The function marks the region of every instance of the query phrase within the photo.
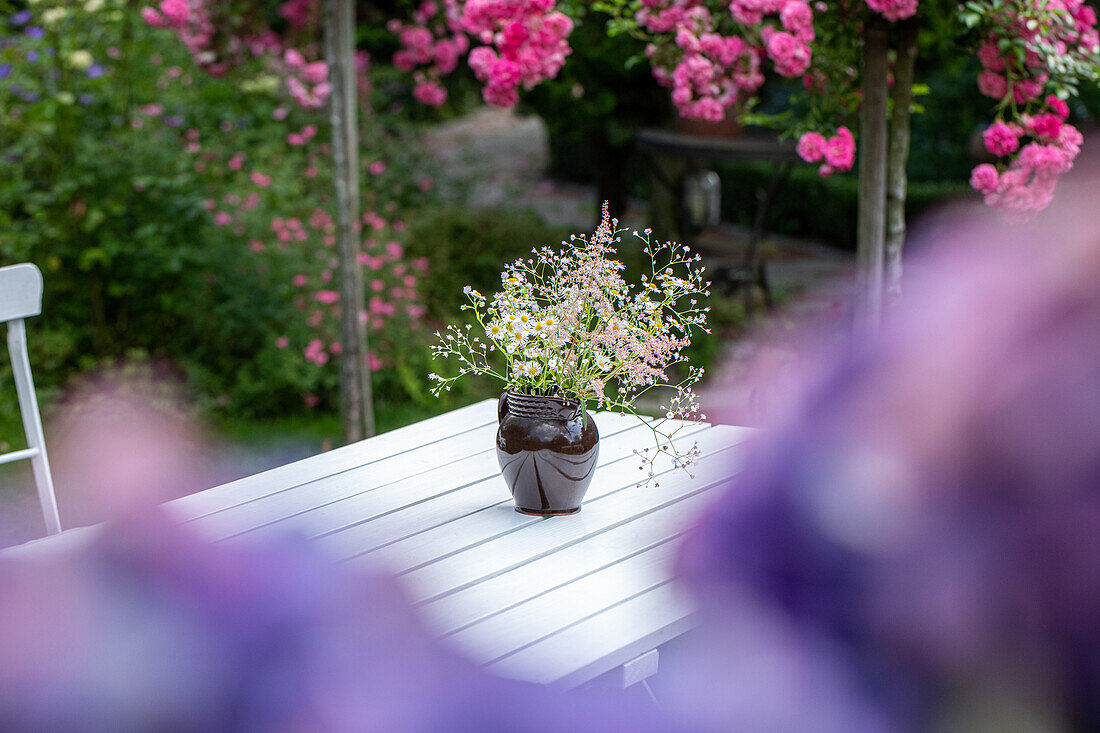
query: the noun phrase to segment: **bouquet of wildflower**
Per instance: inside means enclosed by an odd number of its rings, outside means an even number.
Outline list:
[[[673,383],[669,368],[687,361],[683,354],[693,332],[706,329],[707,308],[698,299],[709,294],[698,255],[692,256],[688,247],[651,242],[649,229],[635,233],[650,261],[650,273],[634,286],[623,281],[623,265],[614,258],[621,233],[616,219],[610,219],[605,202],[601,223],[592,236],[574,235],[559,248],[545,247],[532,251],[533,258],[516,260],[502,272],[502,290],[489,299],[468,286],[464,289],[469,302],[462,309],[472,311],[478,325],[449,326],[433,348],[433,358],[452,359],[459,365],[454,376],[430,375],[436,396],[466,374],[489,375],[503,382],[506,389],[522,394],[558,396],[608,409],[640,416],[634,405],[652,389],[665,395],[659,402],[660,419],[644,422],[654,432],[656,450],[645,449],[640,453],[648,464],[663,452],[682,468],[692,462],[699,449],[679,450],[671,439],[686,423],[668,420],[703,420],[693,387],[701,378],[704,370],[688,365],[684,377]]]

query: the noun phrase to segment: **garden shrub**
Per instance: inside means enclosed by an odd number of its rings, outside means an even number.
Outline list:
[[[106,0],[96,4],[43,2],[0,21],[0,146],[6,173],[0,180],[0,264],[31,260],[42,269],[46,283],[44,315],[32,323],[31,349],[36,378],[46,392],[74,373],[135,353],[172,361],[185,376],[199,406],[254,417],[300,411],[303,405],[333,408],[338,385],[339,309],[326,118],[295,107],[280,89],[279,80],[259,62],[217,79],[202,72],[170,31],[148,26],[133,3]],[[414,145],[400,145],[386,119],[363,115],[363,264],[378,397],[393,400],[424,399],[427,352],[420,338],[423,310],[419,285],[428,261],[405,257],[403,215],[431,194],[431,174]]]
[[[412,257],[427,257],[432,264],[431,276],[423,283],[422,292],[430,316],[437,321],[452,321],[460,315],[460,307],[467,301],[462,290],[467,285],[490,294],[500,289],[500,274],[506,264],[529,254],[532,249],[545,245],[556,245],[572,232],[565,229],[548,225],[536,212],[529,209],[505,208],[490,208],[480,209],[451,205],[423,213],[410,223],[406,248]]]

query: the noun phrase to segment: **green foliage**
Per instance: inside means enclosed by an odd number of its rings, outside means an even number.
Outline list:
[[[846,249],[855,249],[858,194],[858,180],[850,176],[821,177],[809,167],[795,166],[769,211],[767,225],[770,230],[781,234],[812,238]],[[756,204],[756,191],[766,185],[771,175],[771,165],[766,163],[721,163],[714,167],[721,177],[723,212],[727,217],[745,226],[751,226]],[[969,190],[965,182],[942,181],[938,182],[910,182],[905,213],[911,218],[954,195],[964,194]]]
[[[0,151],[6,174],[0,178],[0,264],[30,260],[42,269],[46,283],[44,314],[30,323],[32,362],[42,396],[73,374],[137,354],[170,363],[186,377],[192,396],[201,407],[254,417],[300,412],[303,402],[331,409],[336,403],[339,306],[315,297],[322,291],[337,291],[330,207],[331,179],[325,117],[296,109],[280,91],[280,81],[260,62],[215,79],[196,69],[189,54],[171,32],[150,27],[138,17],[139,4],[108,0],[95,12],[55,3],[50,22],[42,22],[44,3],[33,8],[46,36],[37,39],[15,26],[0,28],[9,39],[0,49],[0,64],[12,64],[0,82]],[[375,375],[380,400],[426,399],[427,353],[420,348],[415,273],[400,253],[402,213],[422,199],[431,179],[414,146],[402,144],[383,118],[363,121],[364,211],[370,213],[366,251],[373,261],[371,278],[381,280],[385,308],[374,314],[371,340],[382,369]],[[313,127],[305,143],[287,137]],[[283,221],[298,226],[284,238]],[[312,359],[302,355],[316,341]]]
[[[569,231],[547,225],[538,214],[531,210],[505,209],[474,209],[458,206],[449,206],[433,211],[425,211],[410,224],[406,248],[410,255],[429,257],[432,270],[421,287],[431,318],[439,322],[454,322],[461,314],[462,306],[466,301],[462,288],[467,285],[489,295],[501,289],[500,274],[505,264],[527,255],[536,247],[556,244],[568,236]]]
[[[550,137],[551,171],[570,178],[588,179],[622,163],[610,159],[615,151],[629,148],[638,129],[667,119],[670,113],[667,92],[658,87],[647,64],[636,63],[641,47],[628,36],[609,36],[604,29],[608,17],[594,12],[582,12],[583,17],[569,38],[573,51],[557,78],[542,83],[524,95],[523,104],[538,114],[546,123]]]

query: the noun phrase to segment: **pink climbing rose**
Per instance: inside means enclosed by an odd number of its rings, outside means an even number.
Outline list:
[[[803,134],[797,143],[796,150],[800,157],[807,162],[816,162],[820,160],[824,157],[826,144],[826,139],[818,132],[811,131]]]
[[[984,146],[988,152],[999,157],[1013,154],[1019,147],[1020,130],[999,120],[991,125],[983,134]]]
[[[855,143],[853,135],[848,128],[843,126],[837,129],[837,134],[829,139],[826,144],[824,155],[826,163],[836,170],[841,171],[850,170],[854,164],[855,156]]]
[[[991,164],[986,163],[978,166],[973,170],[970,179],[970,185],[979,192],[985,194],[989,194],[996,190],[998,183],[999,175],[995,167]]]

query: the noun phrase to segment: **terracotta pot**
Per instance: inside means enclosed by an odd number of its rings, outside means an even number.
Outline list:
[[[516,511],[537,516],[565,515],[578,512],[593,475],[599,451],[599,434],[591,415],[581,409],[578,401],[556,397],[526,395],[505,391],[498,403],[497,457],[504,478],[514,499]]]

